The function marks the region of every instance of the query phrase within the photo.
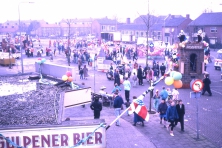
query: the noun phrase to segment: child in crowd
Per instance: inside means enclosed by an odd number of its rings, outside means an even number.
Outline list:
[[[134,71],[132,79],[133,81],[133,87],[136,87],[137,79],[138,79],[136,73]]]
[[[84,73],[82,68],[81,67],[79,72],[80,76],[80,79],[83,79],[83,73]]]

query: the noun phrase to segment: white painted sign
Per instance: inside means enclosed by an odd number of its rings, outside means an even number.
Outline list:
[[[1,134],[10,139],[18,145],[27,148],[62,148],[74,146],[76,144],[82,139],[86,137],[98,127],[98,125],[94,125],[90,126],[81,126],[65,127],[43,128],[26,129],[6,130],[1,130]],[[105,134],[106,129],[102,127],[100,127],[91,138],[84,143],[79,146],[79,147],[100,148],[105,148],[106,146],[106,132]],[[0,148],[13,148],[6,141],[1,138],[0,139]]]

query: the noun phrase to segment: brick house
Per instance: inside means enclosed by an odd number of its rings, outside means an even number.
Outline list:
[[[166,21],[165,22],[162,28],[163,38],[163,42],[167,42],[171,44],[171,45],[174,44],[174,43],[179,41],[178,37],[177,37],[182,29],[185,33],[188,33],[188,25],[192,20],[190,18],[189,14],[187,14],[186,17],[182,17],[181,15],[170,15],[168,20]]]
[[[7,34],[7,33],[15,35],[15,34],[19,32],[19,24],[18,20],[14,21],[10,20],[12,21],[7,21],[3,23],[0,24],[0,34]],[[21,32],[26,32],[27,29],[31,22],[31,20],[21,20],[20,22],[21,28]]]
[[[136,37],[134,38],[142,37],[146,37],[147,35],[147,26],[144,21],[143,18],[146,20],[147,15],[141,15],[132,22],[134,23],[130,23],[130,18],[127,18],[126,23],[119,25],[118,26],[118,31],[119,31],[123,34],[128,35],[132,35]],[[151,38],[155,41],[163,39],[162,38],[162,31],[163,19],[167,16],[161,16],[155,17],[157,16],[150,15],[150,19],[149,38]]]
[[[209,42],[211,47],[219,48],[221,46],[222,42],[222,12],[217,12],[213,13],[203,13],[193,21],[190,23],[189,24],[189,35],[192,41],[196,41],[197,39],[197,33],[200,28],[203,32],[203,36],[205,41]]]
[[[116,20],[108,19],[107,17],[105,18],[99,19],[95,19],[92,23],[92,34],[100,40],[101,38],[101,33],[106,33],[115,32],[117,31],[117,27],[118,23]]]
[[[70,22],[70,35],[73,36],[82,36],[87,35],[91,33],[91,26],[93,19],[89,18],[91,19],[76,19],[62,20],[59,22],[54,23],[50,23],[43,21],[39,21],[40,23],[40,27],[37,31],[37,34],[40,36],[48,37],[49,36],[68,36],[69,28],[69,24],[68,26],[67,21]]]

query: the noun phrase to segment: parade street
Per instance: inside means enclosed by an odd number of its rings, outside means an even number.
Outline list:
[[[165,148],[190,147],[201,148],[205,147],[210,148],[222,147],[222,135],[220,131],[222,128],[222,118],[220,118],[222,114],[222,106],[221,108],[222,100],[222,89],[220,71],[214,69],[213,63],[209,63],[207,66],[207,72],[210,73],[212,96],[210,96],[206,93],[198,99],[199,127],[200,139],[196,140],[197,135],[196,132],[196,110],[197,100],[190,98],[191,89],[179,89],[179,99],[182,99],[185,106],[186,113],[185,114],[185,132],[180,132],[180,124],[175,129],[174,137],[170,136],[168,131],[159,122],[159,117],[158,113],[154,114],[150,114],[150,120],[146,122],[144,127],[138,124],[137,126],[133,126],[133,115],[128,116],[127,114],[123,115],[121,119],[121,126],[112,126],[107,132],[107,148],[118,147],[121,143],[122,147],[128,148],[133,147],[145,147],[150,148],[155,147],[159,148],[163,147]],[[106,87],[105,91],[110,94],[114,86],[114,82],[107,79],[105,73],[98,71],[92,67],[88,67],[90,77],[86,80],[80,80],[77,64],[71,63],[71,67],[76,67],[76,74],[74,74],[74,82],[78,84],[83,83],[92,88],[92,92],[98,92],[102,86]],[[85,107],[79,106],[65,109],[65,116],[64,120],[69,117],[72,120],[93,119],[93,113],[87,103]],[[114,109],[109,107],[103,107],[100,118],[105,120],[108,125],[115,119]],[[24,69],[25,73],[35,71],[34,64],[38,57],[30,58],[26,58],[24,54]],[[144,81],[144,86],[140,86],[132,87],[130,94],[130,99],[131,101],[133,96],[138,96],[148,89],[148,83]],[[1,75],[15,74],[21,71],[20,64],[20,60],[18,60],[16,65],[11,70],[7,67],[0,67]],[[67,60],[64,53],[60,55],[56,55],[53,61],[48,60],[48,57],[45,57],[49,63],[53,63],[61,65],[67,65]],[[149,111],[150,103],[150,94],[149,94],[144,98],[144,102]],[[163,80],[160,83],[156,85],[154,90],[161,90],[163,86],[167,87]],[[137,61],[139,65],[145,66],[145,58],[141,58]],[[216,51],[211,51],[212,58],[216,55]],[[124,93],[124,89],[120,92],[125,102]],[[153,102],[151,102],[152,108],[153,111]],[[168,87],[172,89],[174,87],[170,86]]]

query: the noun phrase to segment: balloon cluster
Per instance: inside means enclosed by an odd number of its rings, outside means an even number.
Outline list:
[[[62,78],[63,81],[72,82],[73,80],[72,74],[69,70],[68,72],[67,70],[66,75],[63,75]]]
[[[181,80],[182,78],[182,74],[180,72],[172,71],[170,72],[170,76],[166,77],[165,80],[165,84],[168,85],[173,85],[175,89],[176,88],[180,88],[184,85],[183,84]]]
[[[40,59],[42,58],[38,58],[37,62],[38,64],[42,64],[46,62],[46,59],[44,58]]]

